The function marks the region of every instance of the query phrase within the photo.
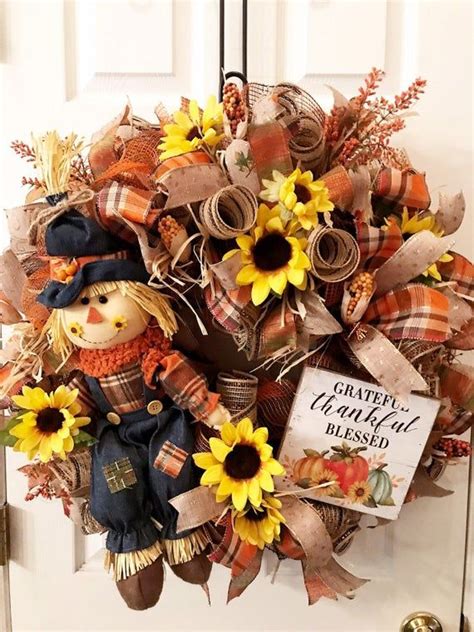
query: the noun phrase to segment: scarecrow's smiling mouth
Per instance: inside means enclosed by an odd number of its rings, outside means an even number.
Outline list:
[[[103,344],[108,342],[114,339],[122,330],[119,330],[115,332],[113,336],[105,340],[91,341],[86,338],[81,334],[79,337],[82,340],[90,344],[96,345],[97,344]]]

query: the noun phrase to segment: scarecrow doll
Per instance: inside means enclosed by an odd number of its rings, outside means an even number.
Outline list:
[[[167,299],[147,284],[148,276],[142,264],[132,259],[129,246],[106,231],[93,220],[72,209],[52,221],[46,229],[45,244],[50,263],[51,280],[37,299],[52,311],[47,325],[54,351],[64,359],[76,352],[81,373],[67,384],[68,389],[78,389],[82,412],[92,418],[90,433],[98,440],[92,448],[91,511],[94,518],[108,530],[106,545],[106,566],[113,569],[118,591],[132,609],[144,609],[157,604],[163,585],[163,558],[175,573],[187,582],[205,585],[212,566],[204,553],[209,541],[203,528],[176,533],[177,513],[168,500],[198,485],[199,479],[192,458],[194,439],[191,423],[195,418],[212,426],[223,424],[230,416],[215,393],[209,392],[204,378],[194,370],[184,356],[172,349],[171,339],[177,328],[175,316]]]

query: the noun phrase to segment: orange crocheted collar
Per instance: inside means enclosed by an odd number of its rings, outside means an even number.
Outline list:
[[[161,358],[168,354],[172,344],[164,335],[162,330],[155,324],[148,327],[145,332],[132,340],[115,346],[109,349],[81,349],[79,353],[79,367],[86,375],[99,378],[117,373],[121,368],[134,362],[148,365],[147,357],[151,355],[155,364]]]

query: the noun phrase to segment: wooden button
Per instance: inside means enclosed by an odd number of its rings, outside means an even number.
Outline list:
[[[107,419],[111,424],[116,425],[120,424],[121,420],[120,416],[116,413],[114,412],[109,412],[106,416]]]
[[[161,401],[157,400],[152,400],[147,406],[147,410],[149,414],[154,415],[158,414],[159,413],[163,410],[163,405]]]

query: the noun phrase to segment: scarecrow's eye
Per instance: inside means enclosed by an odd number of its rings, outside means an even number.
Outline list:
[[[102,304],[106,304],[108,302],[108,298],[106,296],[102,295],[101,294],[98,298],[99,302]]]
[[[80,300],[81,304],[86,305],[88,305],[90,301],[91,300],[87,297],[82,297]]]

